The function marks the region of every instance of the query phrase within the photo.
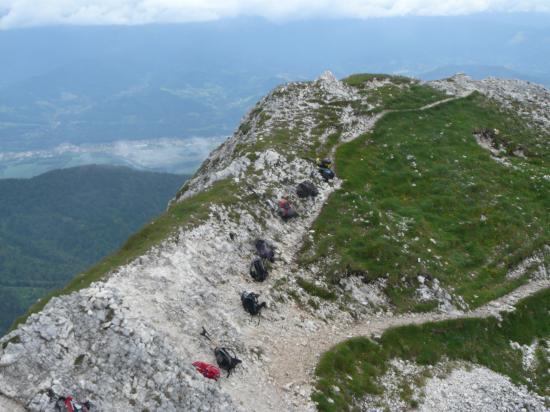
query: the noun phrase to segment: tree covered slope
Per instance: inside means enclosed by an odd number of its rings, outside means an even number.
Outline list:
[[[141,172],[121,167],[99,166],[87,166],[54,171],[30,179],[12,179],[0,180],[0,279],[0,332],[2,332],[35,301],[50,291],[60,287],[75,275],[114,250],[134,231],[164,210],[167,201],[184,180],[182,176],[158,173]]]

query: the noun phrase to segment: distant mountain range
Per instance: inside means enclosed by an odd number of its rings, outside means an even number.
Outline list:
[[[7,56],[0,66],[0,153],[51,151],[67,145],[86,147],[138,140],[214,138],[231,134],[243,116],[259,98],[276,85],[287,81],[314,78],[328,68],[341,78],[356,72],[384,72],[425,78],[444,77],[463,70],[475,77],[493,75],[550,83],[549,28],[547,14],[517,14],[483,15],[441,18],[416,17],[360,20],[299,21],[278,23],[252,18],[243,18],[196,24],[156,25],[129,27],[57,27],[11,30],[0,33],[0,56]],[[28,176],[52,169],[95,162],[135,165],[112,151],[82,159],[82,154],[65,151],[62,156],[39,157],[37,170],[12,160],[0,160],[1,176]],[[181,172],[195,169],[212,146],[191,161],[182,155],[178,167],[163,169],[164,159],[159,159],[152,169]]]
[[[165,209],[168,201],[187,178],[185,176],[162,173],[142,172],[123,167],[103,166],[85,166],[49,172],[31,179],[0,179],[0,278],[0,334],[37,299],[51,290],[61,286],[75,275],[106,255],[115,251],[128,236]]]
[[[450,65],[439,67],[424,73],[418,74],[418,77],[424,80],[434,80],[446,78],[458,73],[464,73],[475,79],[479,80],[488,77],[496,77],[506,79],[518,79],[525,80],[550,87],[550,73],[546,74],[540,74],[536,75],[524,73],[501,66],[482,65],[468,64],[464,64],[462,65]]]

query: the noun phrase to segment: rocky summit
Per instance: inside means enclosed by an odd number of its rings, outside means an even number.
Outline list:
[[[476,81],[462,75],[430,83],[395,76],[357,75],[339,81],[328,71],[313,82],[283,84],[266,96],[245,116],[236,132],[214,151],[176,195],[165,213],[127,241],[122,249],[37,306],[0,340],[0,411],[54,411],[56,394],[91,401],[92,411],[247,411],[365,410],[542,411],[548,407],[548,327],[533,324],[521,337],[505,332],[534,297],[550,287],[548,227],[550,91],[527,82],[492,79]],[[504,351],[509,364],[499,366],[483,356],[474,358],[443,342],[436,357],[421,357],[422,351],[410,352],[427,321],[440,328],[429,336],[444,336],[466,320],[487,322],[482,328],[500,328],[505,344],[487,348],[488,352]],[[203,377],[191,363],[198,361],[217,364],[212,350],[218,345],[231,348],[242,362],[227,378],[225,371],[217,382]],[[274,247],[275,262],[266,262],[268,278],[256,283],[249,274],[258,238]],[[243,311],[240,295],[243,291],[256,292],[267,305],[258,319]],[[330,158],[337,177],[324,180],[317,159]],[[317,196],[299,198],[295,187],[306,180],[317,188]],[[279,200],[286,199],[298,215],[290,220],[279,216]],[[416,327],[420,328],[397,348],[390,338]],[[452,338],[465,344],[475,337],[458,330]],[[200,334],[205,327],[212,341]],[[366,356],[377,352],[378,360]]]

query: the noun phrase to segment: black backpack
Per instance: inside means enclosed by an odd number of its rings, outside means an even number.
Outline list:
[[[318,195],[318,191],[314,184],[309,181],[305,181],[300,183],[297,187],[296,192],[298,196],[298,197],[303,198],[310,197],[314,197]]]
[[[331,159],[327,158],[324,158],[318,162],[318,166],[322,168],[330,168],[330,167],[332,163]]]
[[[259,257],[255,257],[252,262],[251,265],[250,270],[250,274],[254,280],[260,282],[264,281],[267,277],[268,276],[268,272],[264,264],[264,263],[263,259]]]
[[[261,258],[266,259],[273,263],[274,261],[274,254],[275,256],[274,248],[266,241],[262,239],[257,239],[255,242],[255,246],[258,254]]]
[[[252,292],[246,292],[246,291],[241,294],[241,301],[244,308],[247,312],[253,316],[258,315],[261,313],[262,308],[266,307],[266,302],[259,303],[258,299],[260,295]]]
[[[228,372],[227,377],[229,377],[232,370],[239,364],[243,362],[236,357],[234,352],[230,349],[225,347],[216,347],[214,351],[215,358],[217,363],[220,368]]]
[[[327,182],[330,180],[332,180],[335,176],[334,172],[331,169],[322,167],[319,170],[320,173],[324,181]]]

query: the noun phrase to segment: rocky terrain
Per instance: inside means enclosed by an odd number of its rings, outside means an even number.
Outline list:
[[[298,260],[300,249],[329,196],[342,186],[339,179],[326,183],[318,176],[315,155],[332,155],[338,146],[370,131],[388,111],[369,96],[391,81],[375,79],[360,91],[326,73],[314,82],[283,85],[264,97],[244,119],[236,133],[213,152],[193,178],[180,191],[171,203],[173,208],[190,201],[199,193],[211,195],[207,216],[175,229],[165,240],[142,255],[113,270],[105,279],[79,291],[51,299],[41,312],[36,313],[0,340],[0,409],[9,410],[53,411],[48,390],[90,400],[97,411],[123,410],[152,411],[316,410],[310,397],[315,383],[314,370],[319,355],[341,340],[358,335],[379,335],[389,327],[466,316],[491,316],[512,308],[518,300],[550,285],[546,269],[537,271],[537,278],[496,301],[471,312],[453,303],[459,301],[434,281],[418,289],[419,300],[426,294],[441,300],[435,312],[394,314],[380,283],[365,284],[351,275],[342,287],[350,293],[349,308],[362,308],[355,311],[341,309],[341,300],[323,302],[313,298],[312,307],[303,307],[307,296],[297,279],[308,279],[319,288],[325,287],[322,280],[316,281],[316,267],[304,267]],[[526,410],[544,410],[539,396],[486,369],[461,365],[453,372],[426,382],[428,396],[419,399],[421,410],[513,410],[513,400],[521,399]],[[476,90],[491,97],[502,96],[521,103],[548,104],[540,89],[515,83],[513,88],[499,81],[475,82],[461,78],[434,83],[453,96],[423,105],[417,110],[427,110]],[[214,363],[211,345],[199,335],[203,326],[221,343],[234,349],[243,362],[231,376],[214,383],[197,373],[191,365],[196,359]],[[256,238],[266,239],[276,247],[276,258],[267,281],[255,284],[248,273]],[[242,310],[239,295],[245,290],[258,292],[268,304],[260,323]],[[284,223],[275,213],[276,201],[284,196],[297,207],[299,217]],[[319,188],[319,195],[312,199],[299,199],[295,193],[296,184],[309,179]],[[544,126],[550,115],[544,108],[528,112]],[[363,410],[376,409],[381,399],[365,399]],[[216,198],[220,185],[231,188],[231,197]],[[481,390],[485,394],[477,404],[459,398],[476,398]],[[535,260],[545,268],[545,248]]]
[[[474,80],[466,75],[462,74],[458,74],[448,79],[429,82],[431,85],[446,92],[448,94],[454,96],[463,96],[476,91],[481,93],[501,103],[504,107],[516,110],[519,115],[526,119],[535,127],[539,127],[546,131],[550,130],[550,91],[541,85],[520,80],[502,79],[491,77],[481,80]]]
[[[393,410],[406,410],[411,407],[398,396],[404,382],[410,382],[420,378],[426,381],[422,388],[415,387],[412,397],[419,410],[424,412],[433,411],[464,411],[468,410],[485,411],[545,411],[544,398],[530,392],[527,388],[515,385],[507,378],[486,368],[473,366],[468,364],[443,364],[429,368],[422,368],[417,365],[400,361],[392,362],[392,369],[381,379],[385,389],[383,398],[372,396],[365,398],[362,405],[362,410],[382,410],[385,406]]]

